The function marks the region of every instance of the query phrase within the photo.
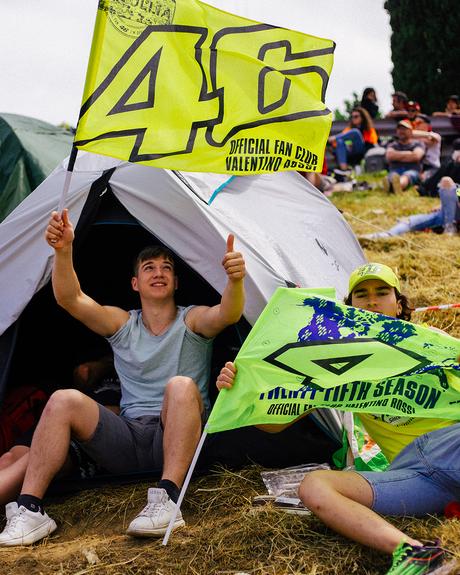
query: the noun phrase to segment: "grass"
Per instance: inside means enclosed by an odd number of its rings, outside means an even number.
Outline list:
[[[102,488],[47,502],[47,510],[58,523],[60,529],[46,541],[31,548],[0,549],[1,575],[103,575],[218,575],[242,573],[254,575],[375,575],[386,572],[390,562],[388,557],[353,543],[331,532],[316,518],[287,515],[268,506],[254,509],[251,504],[252,497],[265,491],[260,476],[260,468],[252,467],[236,473],[221,469],[192,481],[183,508],[187,528],[174,533],[166,549],[159,540],[134,540],[124,535],[128,523],[145,504],[147,485]],[[368,260],[386,263],[396,269],[402,280],[403,291],[410,295],[413,305],[421,306],[460,301],[460,237],[446,237],[432,233],[421,233],[385,240],[361,242]],[[412,190],[399,197],[386,195],[378,190],[337,194],[332,199],[358,235],[390,227],[397,218],[437,207],[437,200],[418,197]],[[453,550],[460,563],[460,521],[427,516],[424,520],[405,518],[394,521],[400,528],[418,538],[427,539],[440,538],[445,546]],[[427,323],[446,330],[453,336],[460,337],[459,310],[415,314],[415,321]],[[460,573],[460,567],[454,567],[443,575]]]

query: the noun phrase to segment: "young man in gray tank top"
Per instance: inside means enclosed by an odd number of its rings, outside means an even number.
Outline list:
[[[209,406],[207,395],[212,339],[226,327],[238,321],[243,313],[245,264],[242,255],[233,249],[234,238],[230,234],[222,264],[227,275],[227,284],[223,292],[220,304],[212,307],[205,306],[177,307],[174,298],[177,282],[172,255],[168,249],[154,245],[139,254],[131,287],[140,294],[141,309],[129,312],[117,307],[101,305],[82,291],[73,267],[72,250],[74,231],[66,209],[61,215],[53,211],[45,236],[48,243],[55,251],[52,279],[54,293],[58,304],[93,331],[107,338],[112,347],[122,390],[121,416],[116,415],[76,389],[58,390],[51,396],[35,432],[20,496],[17,501],[6,505],[7,524],[0,536],[0,546],[32,544],[56,530],[56,524],[43,510],[42,499],[50,482],[64,464],[71,439],[78,441],[84,451],[110,472],[118,473],[159,468],[163,471],[157,488],[148,489],[148,504],[129,526],[128,533],[139,536],[160,536],[164,534],[174,511],[178,494],[201,434],[202,420]],[[185,525],[180,511],[174,527]]]

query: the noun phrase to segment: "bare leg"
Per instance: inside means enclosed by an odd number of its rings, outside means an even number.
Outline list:
[[[203,409],[203,403],[198,389],[192,378],[178,376],[171,379],[166,386],[161,416],[164,430],[163,441],[163,456],[164,460],[162,478],[170,480],[180,487],[183,482],[201,435],[201,416]]]
[[[32,495],[42,498],[51,481],[65,463],[69,447],[71,434],[82,441],[87,440],[93,435],[99,419],[99,411],[97,403],[83,394],[75,390],[59,390],[53,394],[46,405],[34,434],[29,456],[29,460],[21,493]]]
[[[402,190],[404,190],[408,187],[410,183],[410,179],[407,176],[403,175],[400,178],[400,182]]]
[[[29,452],[29,447],[22,445],[17,445],[12,447],[9,451],[3,454],[0,458],[0,471],[4,469],[9,467],[19,459],[25,454]],[[1,479],[0,482],[1,485]]]
[[[7,467],[2,468],[0,471],[0,505],[4,505],[11,501],[15,500],[20,492],[24,478],[28,462],[29,455],[28,452],[28,448],[24,448],[27,450],[21,457],[17,458]]]
[[[391,554],[402,540],[415,545],[421,545],[420,542],[407,536],[376,513],[370,509],[373,499],[373,491],[367,480],[355,472],[331,471],[316,471],[306,475],[299,489],[299,495],[303,503],[328,526],[343,535],[355,541],[387,553]]]

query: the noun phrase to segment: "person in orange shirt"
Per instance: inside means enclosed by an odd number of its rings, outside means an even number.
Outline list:
[[[367,150],[374,146],[378,141],[378,137],[371,118],[367,110],[361,107],[354,107],[351,113],[349,125],[339,134],[332,136],[328,139],[328,143],[332,144],[335,148],[335,154],[340,170],[348,170],[350,165],[354,165],[360,162]]]

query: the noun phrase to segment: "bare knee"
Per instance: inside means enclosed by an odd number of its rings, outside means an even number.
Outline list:
[[[92,400],[82,393],[73,389],[62,389],[54,392],[50,397],[46,405],[41,418],[49,418],[70,419],[75,414],[81,413],[81,410],[84,410],[87,402]]]
[[[0,458],[0,469],[4,469],[7,468],[13,464],[26,454],[28,453],[30,448],[26,446],[22,445],[17,445],[12,447],[9,451],[3,454]]]
[[[14,454],[10,451],[9,451],[5,453],[0,457],[0,468],[3,468],[8,467],[14,463],[17,459]]]
[[[200,392],[196,384],[192,378],[184,376],[175,376],[169,380],[166,386],[164,400],[166,407],[170,402],[174,407],[175,409],[183,406],[189,409],[194,402],[198,403],[201,412],[203,406]]]
[[[307,473],[299,487],[299,496],[305,506],[314,512],[327,504],[328,495],[334,488],[331,481],[331,472],[326,470],[320,470]]]

